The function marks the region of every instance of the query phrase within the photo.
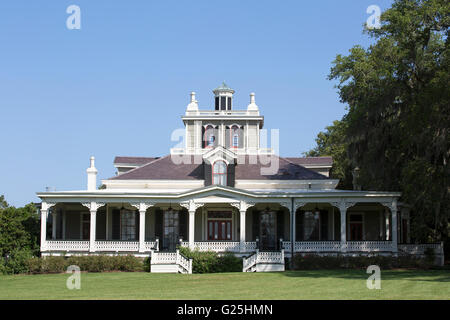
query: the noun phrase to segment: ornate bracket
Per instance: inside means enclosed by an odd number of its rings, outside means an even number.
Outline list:
[[[398,201],[394,200],[391,202],[381,202],[379,203],[386,207],[391,211],[391,214],[394,210],[396,213],[397,209],[397,202]]]
[[[305,201],[298,201],[294,200],[294,212],[295,212],[300,208],[304,206],[309,202]]]
[[[340,200],[342,201],[337,201],[329,202],[332,206],[337,207],[341,212],[343,211],[347,211],[347,209],[355,205],[358,202],[347,202],[344,200]]]
[[[99,208],[107,204],[104,202],[98,202],[92,201],[94,202],[84,202],[80,204],[86,207],[91,211],[97,211],[98,209]]]
[[[197,203],[193,200],[192,199],[187,202],[179,202],[180,206],[185,208],[189,211],[191,212],[194,211],[194,212],[199,208],[205,205],[205,203]]]
[[[246,211],[247,209],[256,205],[256,203],[252,202],[246,202],[242,200],[239,202],[230,203],[231,206],[235,207],[240,211]]]
[[[145,211],[149,208],[153,206],[155,206],[156,203],[154,202],[130,202],[129,204],[133,207],[137,209],[141,212],[141,211]]]
[[[41,212],[42,211],[48,211],[49,209],[57,204],[56,202],[42,202]]]
[[[287,208],[290,212],[291,208],[291,201],[281,201],[279,202],[278,202],[280,206]]]

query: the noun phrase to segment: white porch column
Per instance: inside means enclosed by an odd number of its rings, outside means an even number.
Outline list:
[[[399,252],[398,251],[398,242],[397,237],[398,233],[397,224],[397,202],[394,200],[392,203],[391,207],[391,211],[392,219],[391,217],[392,223],[392,251],[395,253]]]
[[[140,208],[139,213],[139,252],[141,252],[141,253],[145,251],[145,220],[146,210],[141,210]]]
[[[239,238],[240,246],[240,252],[245,252],[247,251],[245,246],[246,224],[246,213],[247,209],[255,205],[255,203],[246,202],[242,200],[240,202],[236,203],[230,203],[230,205],[238,209],[240,213],[240,234]]]
[[[90,211],[90,247],[89,251],[91,252],[95,252],[96,246],[95,247],[96,233],[96,217],[97,209],[94,205]]]
[[[246,210],[239,210],[240,214],[240,248],[242,252],[243,250],[245,245],[246,227]]]
[[[291,211],[290,213],[292,216],[292,227],[293,233],[291,239],[295,246],[296,236],[296,210],[289,210]]]
[[[55,240],[56,238],[57,216],[57,212],[56,210],[52,210],[52,240]]]
[[[341,251],[346,253],[347,249],[347,236],[346,238],[347,232],[347,217],[346,213],[348,208],[354,205],[356,203],[352,203],[343,201],[339,204],[340,215],[341,219]]]
[[[89,202],[81,203],[81,204],[89,209],[90,213],[90,240],[89,251],[91,252],[95,252],[96,250],[96,215],[98,208],[105,205],[105,203],[97,202],[92,201],[94,202]]]
[[[42,203],[41,214],[41,238],[40,242],[41,252],[46,251],[46,235],[47,213],[48,211],[44,203]]]
[[[347,208],[344,206],[340,208],[341,226],[341,249],[342,251],[346,251],[346,212]]]
[[[389,213],[387,209],[385,209],[385,240],[391,240],[390,233],[390,228],[389,217]]]
[[[295,251],[296,235],[296,216],[297,210],[304,206],[309,202],[305,201],[302,201],[294,200],[294,203],[293,210],[291,210],[291,212],[292,220],[291,218],[292,224],[292,228],[291,243],[292,243],[291,247],[292,255],[293,255]]]
[[[130,202],[129,204],[139,210],[139,252],[141,253],[145,252],[145,229],[146,213],[147,209],[155,205],[155,203],[151,202],[139,202],[141,203],[134,202]]]
[[[189,237],[188,235],[189,247],[190,249],[194,249],[194,245],[195,237],[194,239],[195,231],[195,210],[189,210]]]
[[[188,220],[189,228],[189,233],[188,238],[189,246],[192,250],[194,248],[195,240],[195,213],[197,209],[205,205],[203,204],[205,203],[197,203],[193,200],[189,200],[189,202],[183,202],[179,205],[187,209],[188,209],[189,215],[189,222]]]

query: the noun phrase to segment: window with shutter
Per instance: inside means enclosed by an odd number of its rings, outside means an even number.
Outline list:
[[[227,166],[225,162],[219,160],[214,163],[212,173],[212,181],[214,185],[219,185],[226,186],[227,184]]]

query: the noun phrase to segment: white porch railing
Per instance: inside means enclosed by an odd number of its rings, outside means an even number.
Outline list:
[[[151,257],[151,264],[175,264],[177,260],[177,252],[154,252]]]
[[[240,252],[241,247],[240,246],[240,242],[234,241],[202,241],[198,242],[194,242],[194,249],[201,251],[228,252],[226,251],[232,252],[236,252],[234,253]],[[256,242],[245,242],[243,245],[243,252],[254,252],[256,249]],[[184,241],[180,245],[184,247],[189,247],[189,242]]]
[[[297,252],[336,252],[341,251],[341,245],[340,241],[297,241],[294,245],[294,251]],[[291,250],[290,245],[290,241],[289,243],[289,247],[285,248],[284,242],[282,247],[286,249],[284,250]]]
[[[46,240],[46,251],[65,251],[70,252],[89,251],[90,247],[90,242],[86,240]],[[95,250],[99,252],[139,252],[139,242],[135,241],[123,241],[105,240],[100,241],[95,241]],[[149,252],[153,250],[158,250],[158,245],[156,241],[145,242],[145,252]]]
[[[96,249],[96,251],[106,251],[125,252],[134,252],[139,250],[139,242],[135,241],[96,241],[95,245]]]
[[[257,254],[258,253],[256,253],[246,258],[245,256],[243,259],[243,272],[250,272],[255,271],[256,266]]]
[[[398,244],[398,251],[401,252],[411,254],[417,254],[422,255],[424,254],[426,249],[430,248],[433,249],[435,254],[441,254],[443,249],[442,244],[440,243],[432,243],[428,244]]]
[[[180,254],[178,250],[175,252],[154,252],[151,256],[151,265],[176,265],[178,268],[178,272],[182,273],[191,274],[192,272],[192,259],[189,259]]]
[[[274,271],[284,271],[285,258],[284,254],[284,250],[279,251],[268,251],[270,252],[265,251],[263,252],[257,251],[252,255],[246,258],[245,256],[243,259],[243,272]]]
[[[252,252],[256,251],[257,247],[256,242],[244,242],[243,247],[244,245],[243,250],[243,252]]]
[[[74,252],[81,251],[89,251],[90,243],[89,241],[79,240],[49,240],[47,241],[46,242],[46,250],[51,251],[76,251]]]
[[[151,250],[159,251],[159,246],[158,248],[159,243],[156,241],[146,241],[144,245],[144,249],[146,252],[153,251]]]
[[[178,265],[180,274],[181,273],[192,274],[192,259],[189,259],[181,254],[180,254],[178,250],[177,249],[176,256],[176,264]]]
[[[284,250],[280,250],[282,251],[257,252],[257,256],[256,263],[271,264],[284,264]]]
[[[240,244],[239,242],[219,241],[221,242],[218,241],[214,242],[194,242],[194,248],[198,248],[199,251],[205,251],[224,252],[228,251],[231,252],[239,252],[240,250]]]
[[[365,252],[379,252],[381,251],[388,252],[393,250],[392,241],[349,241],[347,242],[346,243],[346,250],[352,252],[352,251]]]

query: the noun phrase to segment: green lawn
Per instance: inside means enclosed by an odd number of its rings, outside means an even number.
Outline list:
[[[67,290],[66,285],[68,274],[0,276],[0,299],[450,299],[450,272],[437,270],[423,271],[408,270],[382,271],[381,290],[370,290],[366,288],[366,280],[369,275],[362,270],[342,270],[334,271],[322,270],[320,271],[289,271],[281,273],[234,273],[193,275],[138,273],[81,273],[81,290]]]

